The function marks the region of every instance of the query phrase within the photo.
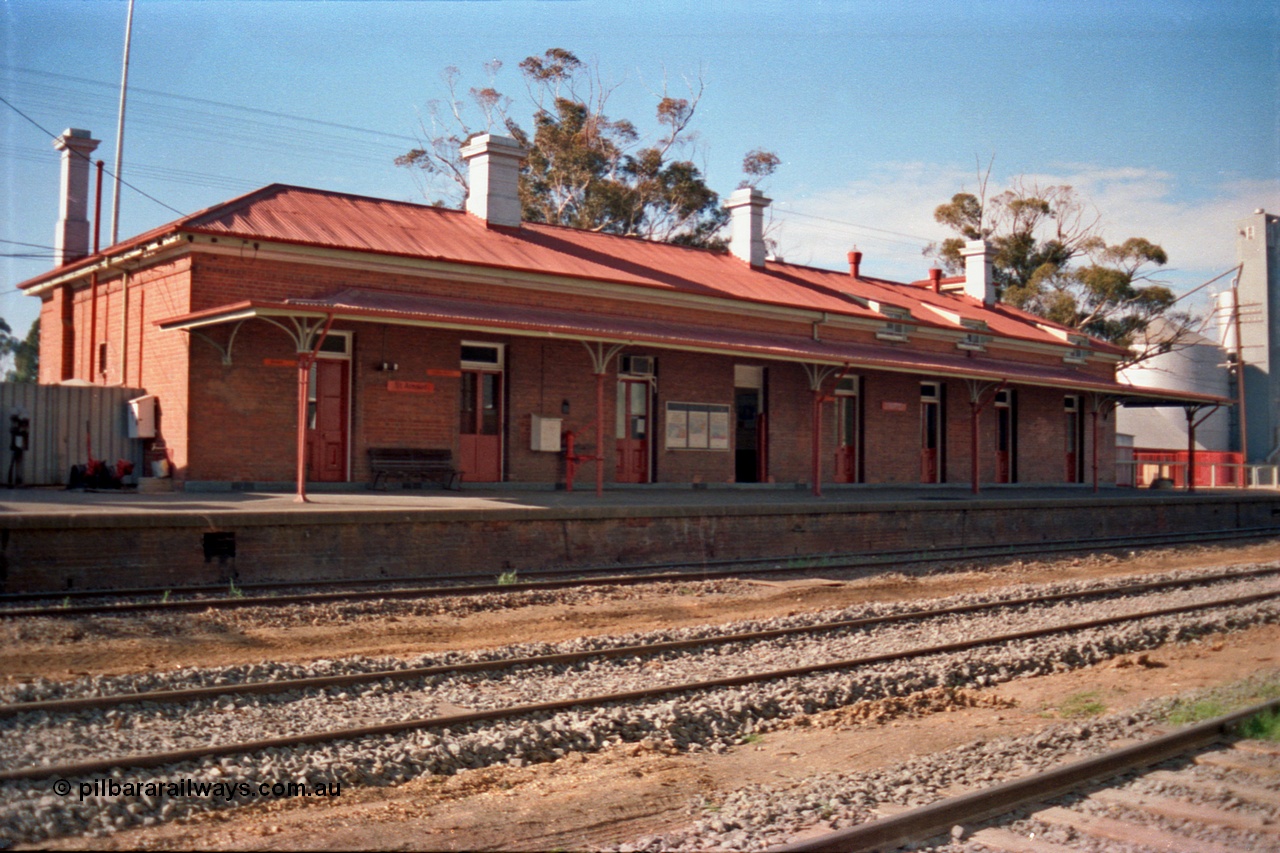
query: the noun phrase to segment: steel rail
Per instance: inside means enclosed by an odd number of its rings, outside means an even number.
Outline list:
[[[0,719],[26,713],[66,713],[147,702],[176,703],[236,694],[263,695],[297,690],[320,689],[386,680],[403,681],[443,674],[502,670],[522,666],[541,666],[574,663],[590,659],[609,659],[633,656],[652,656],[670,651],[841,630],[851,630],[1015,607],[1051,604],[1069,600],[1104,598],[1264,577],[1280,574],[1280,567],[1267,567],[1248,571],[1151,582],[1123,584],[1088,590],[1035,595],[985,602],[915,610],[893,614],[772,629],[585,651],[335,675],[111,695],[0,704]]]
[[[1098,782],[1135,770],[1150,766],[1224,740],[1231,728],[1256,714],[1280,709],[1280,698],[1255,705],[1136,744],[1039,773],[936,802],[932,804],[804,841],[767,848],[765,853],[865,853],[877,850],[892,850],[900,846],[944,835],[955,825],[972,825],[1013,811],[1021,806],[1062,796]]]
[[[856,555],[811,555],[786,558],[746,558],[721,561],[638,565],[620,575],[618,566],[529,571],[542,577],[573,576],[565,579],[502,583],[441,585],[421,587],[208,598],[36,607],[3,607],[7,602],[98,597],[120,598],[135,595],[173,593],[175,589],[84,590],[61,593],[13,593],[0,596],[0,618],[61,617],[159,611],[179,611],[388,599],[420,599],[454,596],[548,590],[597,585],[632,585],[754,575],[794,574],[818,570],[835,571],[883,566],[887,563],[913,564],[1103,550],[1125,547],[1156,547],[1162,544],[1179,544],[1280,537],[1280,526],[1204,533],[1168,534],[1139,534],[1134,536],[992,546],[961,546],[949,549],[880,551]],[[242,585],[239,589],[295,588],[322,585],[367,585],[424,580],[421,576],[398,579],[333,580],[309,582],[269,582]],[[750,567],[752,563],[776,563],[781,559],[808,565],[770,565]],[[178,588],[178,593],[227,587]],[[683,571],[660,571],[682,565],[689,568]],[[605,572],[615,573],[591,578],[582,575]],[[481,576],[457,575],[457,580]]]
[[[877,654],[822,663],[635,690],[410,720],[155,753],[132,755],[55,765],[29,766],[0,772],[0,782],[35,779],[76,777],[118,768],[147,768],[204,758],[259,752],[269,749],[355,739],[432,728],[445,728],[485,721],[556,712],[572,708],[638,701],[674,694],[687,693],[818,674],[961,651],[1064,633],[1219,607],[1237,606],[1275,598],[1280,592],[1266,592],[1076,622],[911,649],[907,651]]]

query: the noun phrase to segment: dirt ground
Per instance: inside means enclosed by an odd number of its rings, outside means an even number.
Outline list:
[[[139,617],[121,617],[138,624],[114,637],[94,637],[93,642],[8,641],[0,649],[0,683],[41,677],[55,679],[192,666],[216,666],[267,661],[302,661],[358,655],[412,656],[441,650],[482,648],[529,641],[554,642],[589,635],[614,634],[707,624],[848,606],[862,602],[907,600],[981,591],[1008,585],[1143,574],[1188,568],[1280,559],[1280,541],[1240,546],[1188,546],[1121,557],[1109,555],[940,569],[914,575],[885,570],[854,580],[837,581],[817,576],[802,579],[748,583],[743,594],[650,594],[637,597],[635,588],[628,588],[623,596],[570,607],[546,605],[472,613],[465,616],[403,616],[287,627],[242,627],[192,615],[183,629],[175,632],[171,616],[152,629]]]
[[[1229,683],[1280,666],[1280,626],[1265,626],[1245,632],[1157,650],[1078,671],[1010,683],[928,702],[913,710],[897,699],[818,715],[807,725],[788,726],[724,753],[660,754],[632,744],[595,754],[572,754],[557,762],[522,768],[497,767],[446,777],[422,778],[393,789],[344,788],[340,799],[281,800],[103,838],[58,840],[46,846],[61,849],[195,849],[580,850],[677,828],[731,792],[752,783],[785,787],[822,772],[875,769],[978,739],[1029,732],[1061,719],[1060,706],[1080,705],[1081,696],[1110,713],[1132,707],[1149,698]],[[929,597],[1023,582],[1129,574],[1280,558],[1280,544],[1239,548],[1185,549],[1126,560],[1090,559],[913,577],[894,576],[829,586],[798,582],[754,585],[747,597],[620,601],[566,614],[554,608],[477,615],[435,624],[356,624],[324,630],[323,655],[407,652],[721,621],[757,615],[831,607],[859,601]],[[309,630],[247,632],[236,644],[210,637],[193,644],[137,637],[97,649],[6,650],[0,657],[0,670],[12,673],[15,660],[65,673],[70,668],[109,672],[146,666],[315,657],[315,633]]]
[[[785,787],[824,772],[868,770],[898,764],[914,756],[944,750],[976,739],[1030,732],[1060,719],[1059,707],[1085,695],[1111,712],[1133,707],[1149,698],[1229,683],[1280,666],[1280,626],[1265,626],[1247,632],[1176,646],[1078,671],[1012,682],[982,691],[964,692],[961,703],[943,701],[921,712],[879,705],[852,722],[838,711],[816,717],[817,725],[787,727],[722,754],[661,755],[629,745],[597,754],[573,754],[557,762],[521,768],[496,767],[445,778],[421,778],[397,788],[344,790],[339,801],[287,800],[221,813],[206,813],[187,822],[124,832],[108,838],[60,839],[51,849],[301,850],[582,850],[680,827],[700,807],[710,807],[732,791],[753,783]]]

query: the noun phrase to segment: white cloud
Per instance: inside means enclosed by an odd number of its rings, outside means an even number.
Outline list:
[[[977,184],[976,169],[916,163],[882,163],[863,178],[793,199],[778,197],[773,205],[782,224],[779,250],[788,261],[835,268],[843,268],[846,252],[855,246],[864,252],[863,268],[866,273],[906,281],[923,278],[930,262],[920,253],[925,243],[952,235],[932,220],[933,209],[959,191],[973,191]],[[1225,181],[1205,192],[1194,192],[1169,173],[1137,167],[1107,168],[1085,164],[1070,164],[1043,173],[1024,176],[1030,183],[1069,185],[1100,214],[1105,238],[1115,243],[1132,236],[1143,236],[1163,246],[1170,256],[1169,268],[1160,275],[1178,291],[1188,290],[1237,264],[1234,222],[1260,207],[1280,211],[1280,181]],[[989,191],[996,192],[1007,186],[1012,176],[993,174]]]

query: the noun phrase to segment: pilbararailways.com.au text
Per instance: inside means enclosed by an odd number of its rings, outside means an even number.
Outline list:
[[[221,799],[229,802],[237,799],[301,797],[341,797],[341,782],[309,783],[293,781],[256,782],[242,781],[226,781],[212,782],[192,779],[168,780],[123,780],[112,778],[98,778],[73,784],[65,779],[59,779],[52,786],[55,793],[62,797],[77,792],[81,802],[89,798],[140,797],[161,798],[196,798]]]

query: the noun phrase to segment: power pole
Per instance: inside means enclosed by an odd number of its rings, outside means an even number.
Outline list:
[[[114,170],[111,236],[111,245],[117,244],[119,236],[119,213],[123,141],[128,73],[131,42],[131,33],[134,9],[134,0],[129,0],[125,36],[119,107],[118,123]]]

